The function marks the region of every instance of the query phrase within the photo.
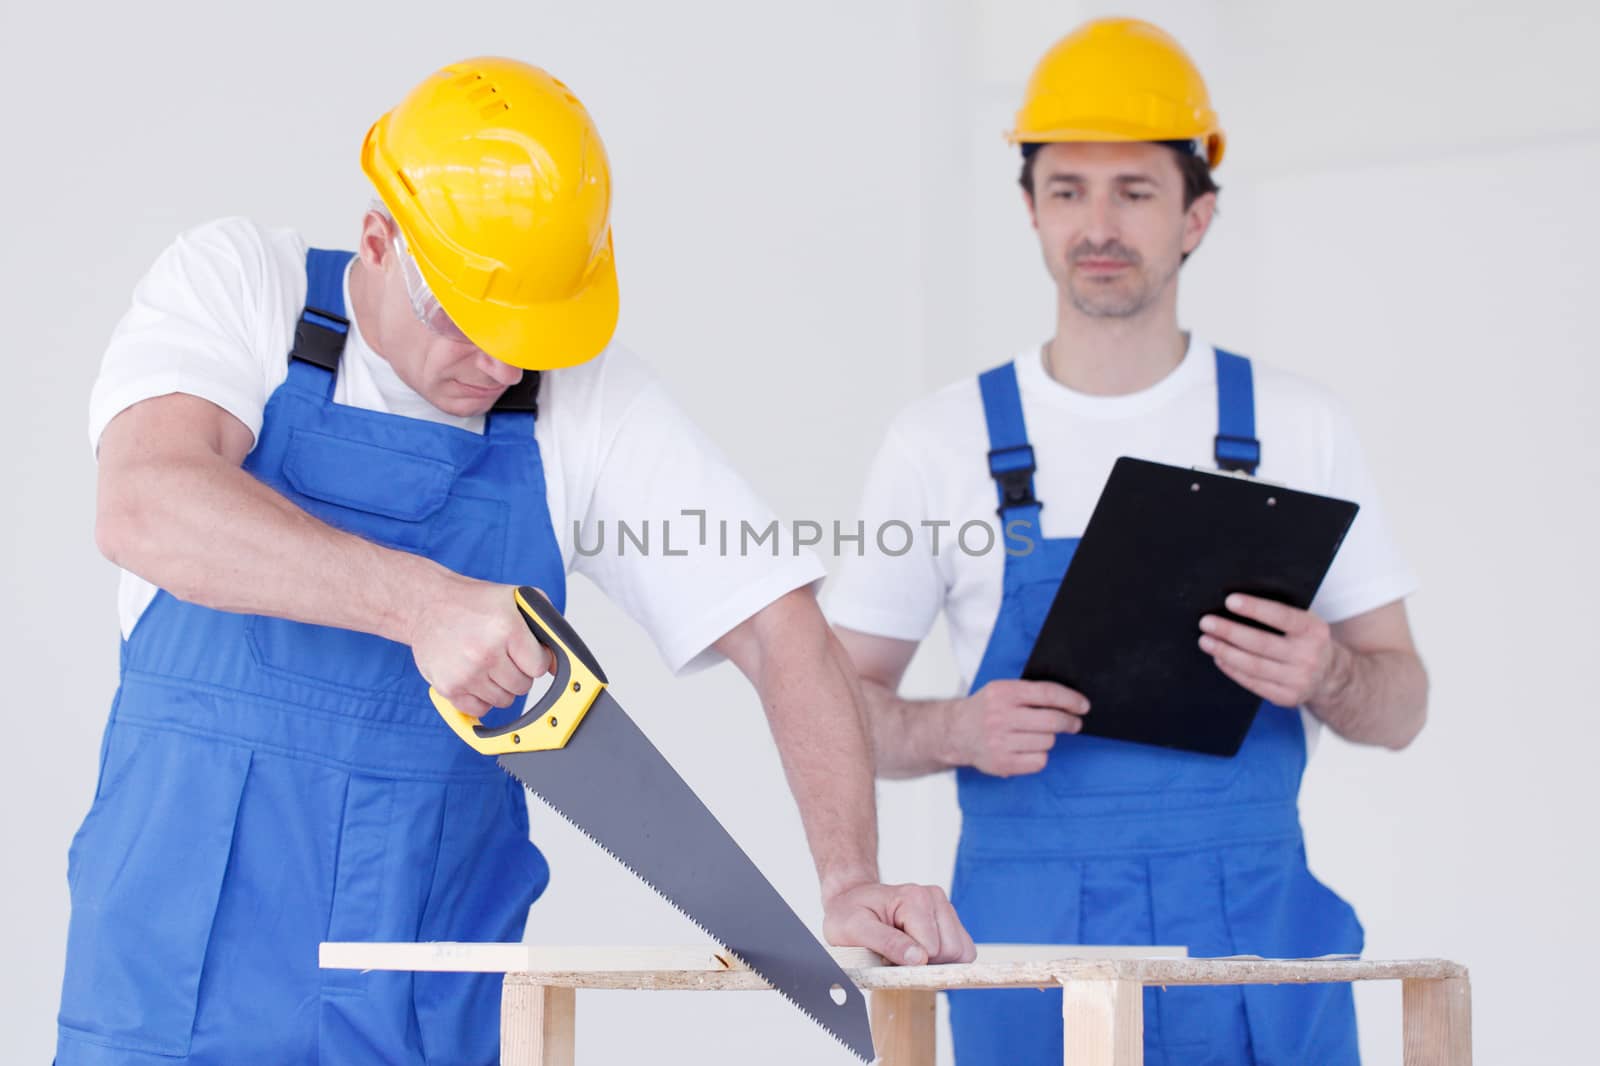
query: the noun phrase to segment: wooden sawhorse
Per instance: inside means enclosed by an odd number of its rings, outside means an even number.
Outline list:
[[[1143,1061],[1143,988],[1147,986],[1307,983],[1400,980],[1403,986],[1404,1066],[1471,1066],[1470,986],[1466,968],[1444,960],[1381,961],[1358,959],[1270,960],[1253,958],[1193,959],[1180,957],[1182,949],[981,945],[976,963],[913,967],[889,966],[864,949],[837,949],[833,952],[859,988],[870,993],[872,1026],[881,1066],[934,1066],[935,1004],[939,990],[982,988],[1063,988],[1064,1066],[1140,1066]],[[757,975],[716,948],[565,948],[518,944],[417,944],[329,943],[321,946],[323,968],[505,973],[502,996],[502,1066],[574,1066],[576,990],[761,990],[770,987]],[[841,1048],[841,1062],[852,1060]]]

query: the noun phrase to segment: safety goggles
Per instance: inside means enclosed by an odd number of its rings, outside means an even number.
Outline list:
[[[403,235],[396,229],[392,240],[399,262],[413,312],[419,321],[434,334],[455,341],[471,343],[470,338],[453,322],[427,284],[416,262],[407,249]]]

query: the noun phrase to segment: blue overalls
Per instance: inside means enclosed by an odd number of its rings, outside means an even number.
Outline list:
[[[122,646],[121,682],[105,733],[95,800],[68,852],[71,915],[57,1054],[59,1066],[210,1064],[485,1064],[498,1061],[498,980],[488,975],[319,971],[319,941],[520,941],[528,907],[548,883],[548,866],[529,839],[524,790],[490,760],[464,746],[436,715],[408,647],[369,634],[197,607],[161,591]],[[564,600],[564,569],[551,523],[530,401],[489,413],[484,433],[334,404],[335,372],[346,334],[342,282],[350,254],[310,251],[307,298],[287,379],[269,398],[259,438],[243,467],[308,512],[342,529],[483,580],[538,585],[559,608]]]
[[[963,822],[951,895],[959,914],[977,942],[1180,945],[1196,956],[1302,957],[1361,952],[1364,934],[1352,908],[1308,872],[1296,801],[1306,757],[1304,731],[1297,711],[1264,703],[1237,756],[1221,758],[1085,736],[1061,735],[1043,772],[1003,779],[967,767],[957,773]],[[1337,1066],[1358,1061],[1353,999],[1348,984],[1145,989],[1145,1061],[1152,1066]],[[1001,608],[971,691],[993,680],[1018,678],[1079,540],[1042,538],[1032,480],[1034,468],[1013,364],[1006,364],[979,377],[1003,524],[1011,528]],[[959,1066],[1057,1064],[1063,1059],[1061,993],[1026,990],[950,993],[951,1021]],[[1258,460],[1250,363],[1218,350],[1219,466],[1253,472]]]

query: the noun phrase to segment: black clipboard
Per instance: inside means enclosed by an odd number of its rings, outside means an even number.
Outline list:
[[[1189,469],[1124,457],[1117,460],[1046,617],[1022,674],[1025,679],[1055,681],[1081,691],[1092,704],[1082,727],[1085,734],[1222,756],[1236,755],[1262,701],[1223,674],[1198,646],[1200,617],[1209,613],[1254,625],[1224,609],[1225,596],[1238,591],[1308,609],[1359,509],[1355,503],[1294,490],[1240,475]]]

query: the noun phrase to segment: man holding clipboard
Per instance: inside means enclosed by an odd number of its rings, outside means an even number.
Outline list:
[[[1402,603],[1416,582],[1392,541],[1349,419],[1332,398],[1312,383],[1212,348],[1177,325],[1178,271],[1213,221],[1224,139],[1197,69],[1171,36],[1135,19],[1091,21],[1057,44],[1036,68],[1010,139],[1023,148],[1023,196],[1059,297],[1055,337],[987,373],[945,388],[906,409],[893,423],[869,476],[862,513],[869,528],[902,521],[918,532],[910,551],[848,558],[833,590],[829,613],[866,680],[880,775],[901,778],[956,769],[964,820],[951,896],[976,941],[1183,944],[1195,955],[1313,956],[1362,950],[1362,930],[1353,910],[1308,872],[1296,798],[1310,743],[1323,726],[1352,741],[1402,749],[1423,727],[1427,686]],[[1112,466],[1123,456],[1179,467],[1220,467],[1361,507],[1308,610],[1237,592],[1193,620],[1184,645],[1261,702],[1232,756],[1081,732],[1101,709],[1066,684],[1021,678]],[[1357,1062],[1354,1010],[1349,985],[1147,989],[1145,1051],[1150,1064]],[[1061,1061],[1060,995],[1029,991],[952,993],[951,1018],[959,1066]],[[969,695],[949,700],[905,700],[896,694],[906,666],[942,609]],[[1194,493],[1220,488],[1227,479],[1195,473]],[[974,523],[988,523],[995,535],[986,546]],[[1132,579],[1127,595],[1153,595]]]

